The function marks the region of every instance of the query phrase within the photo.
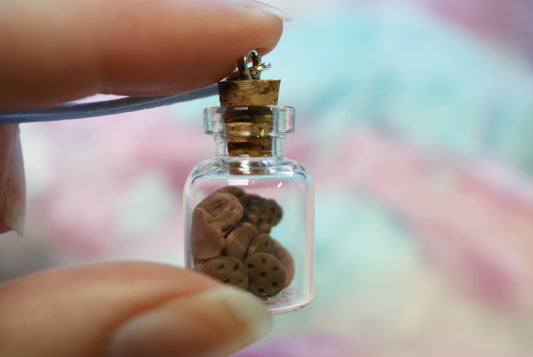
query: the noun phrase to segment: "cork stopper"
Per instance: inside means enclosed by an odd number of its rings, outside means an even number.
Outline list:
[[[223,81],[218,83],[220,102],[221,106],[253,106],[276,105],[278,104],[278,100],[280,84],[280,80],[266,80],[252,79],[250,80],[239,80]]]
[[[239,79],[223,81],[218,83],[220,104],[224,107],[248,107],[245,111],[228,109],[224,115],[224,121],[227,137],[228,155],[233,156],[250,156],[255,157],[270,156],[272,152],[273,138],[272,134],[273,126],[273,115],[269,106],[277,105],[280,85],[280,80],[260,80],[258,75],[250,75],[253,69],[265,65],[260,63],[260,57],[257,51],[252,51],[245,56],[239,67],[241,76]],[[247,59],[252,52],[254,67],[247,68]]]

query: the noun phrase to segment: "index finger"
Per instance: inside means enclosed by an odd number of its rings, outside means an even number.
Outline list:
[[[171,94],[201,88],[221,79],[231,72],[237,59],[251,49],[258,48],[263,53],[270,51],[276,44],[282,32],[282,20],[272,9],[261,3],[250,0],[203,0],[199,1],[175,0],[77,0],[18,1],[12,0],[0,3],[0,41],[7,50],[0,57],[0,108],[9,109],[41,106],[70,100],[97,93],[108,93],[141,96]]]

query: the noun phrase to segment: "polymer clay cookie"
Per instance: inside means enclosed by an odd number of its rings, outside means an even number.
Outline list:
[[[233,227],[241,220],[244,210],[237,197],[229,193],[217,193],[215,192],[207,197],[197,205],[197,208],[202,208],[209,214],[208,221],[215,229],[218,229],[225,235],[230,232]]]
[[[269,235],[265,233],[261,233],[252,240],[249,247],[247,255],[249,256],[258,253],[265,253],[274,254],[274,244],[273,240]]]
[[[255,237],[259,235],[258,230],[253,225],[249,223],[244,222],[239,224],[230,232],[226,238],[226,242],[225,251],[227,255],[235,258],[242,261],[246,256],[251,242]]]
[[[282,217],[282,208],[273,200],[264,198],[254,194],[245,194],[239,198],[239,202],[244,206],[244,213],[243,220],[254,224],[260,232],[269,233],[272,227],[278,224]]]
[[[271,298],[278,294],[291,283],[295,274],[294,260],[289,252],[278,242],[269,235],[271,228],[279,223],[282,216],[282,209],[274,200],[265,198],[255,194],[247,194],[243,189],[233,186],[227,186],[213,192],[197,205],[193,211],[192,220],[192,254],[196,265],[194,269],[226,283],[246,289],[253,294],[262,298]]]
[[[232,257],[226,256],[220,256],[200,263],[195,266],[194,270],[204,273],[227,284],[246,289],[249,281],[247,270],[243,263]]]
[[[225,240],[221,232],[208,223],[209,214],[203,209],[198,207],[193,210],[192,219],[192,227],[191,229],[192,243],[191,247],[192,251],[192,255],[195,259],[206,259],[214,257],[221,253],[225,245]]]
[[[284,288],[288,287],[292,281],[294,277],[295,273],[295,268],[294,261],[292,256],[287,249],[282,246],[277,240],[273,240],[274,251],[274,255],[276,256],[283,266],[285,270],[286,276],[286,281],[283,287]]]
[[[247,257],[244,264],[248,271],[249,281],[248,290],[255,295],[264,298],[269,298],[279,294],[285,285],[286,279],[285,271],[280,261],[273,255],[266,253],[257,253]]]
[[[244,195],[245,193],[245,191],[241,188],[234,186],[226,186],[222,188],[215,191],[215,192],[222,193],[229,193],[237,197],[238,198]]]

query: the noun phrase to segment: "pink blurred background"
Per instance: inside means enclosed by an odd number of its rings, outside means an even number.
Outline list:
[[[267,78],[283,78],[280,103],[297,107],[297,130],[287,138],[287,155],[304,163],[313,174],[316,194],[316,298],[312,305],[301,311],[276,317],[271,336],[236,355],[240,357],[445,356],[524,357],[533,355],[533,149],[533,2],[529,0],[338,1],[269,1],[294,15],[276,51],[264,58],[274,65]],[[117,116],[40,124],[24,124],[21,129],[28,188],[27,217],[24,239],[11,232],[0,239],[0,273],[3,280],[48,267],[114,259],[137,259],[183,265],[181,201],[184,179],[195,164],[214,155],[213,141],[202,132],[201,109],[218,104],[216,97],[175,106]]]

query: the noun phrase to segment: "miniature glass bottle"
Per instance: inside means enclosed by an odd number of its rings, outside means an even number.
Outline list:
[[[204,109],[205,132],[215,138],[215,157],[197,165],[189,175],[184,192],[186,247],[186,264],[188,268],[205,273],[226,283],[240,287],[261,298],[271,312],[282,313],[300,309],[311,302],[313,295],[314,250],[313,243],[314,217],[311,178],[307,169],[301,163],[284,157],[283,146],[285,135],[294,131],[294,109],[290,107],[271,105],[257,106],[225,106]]]

